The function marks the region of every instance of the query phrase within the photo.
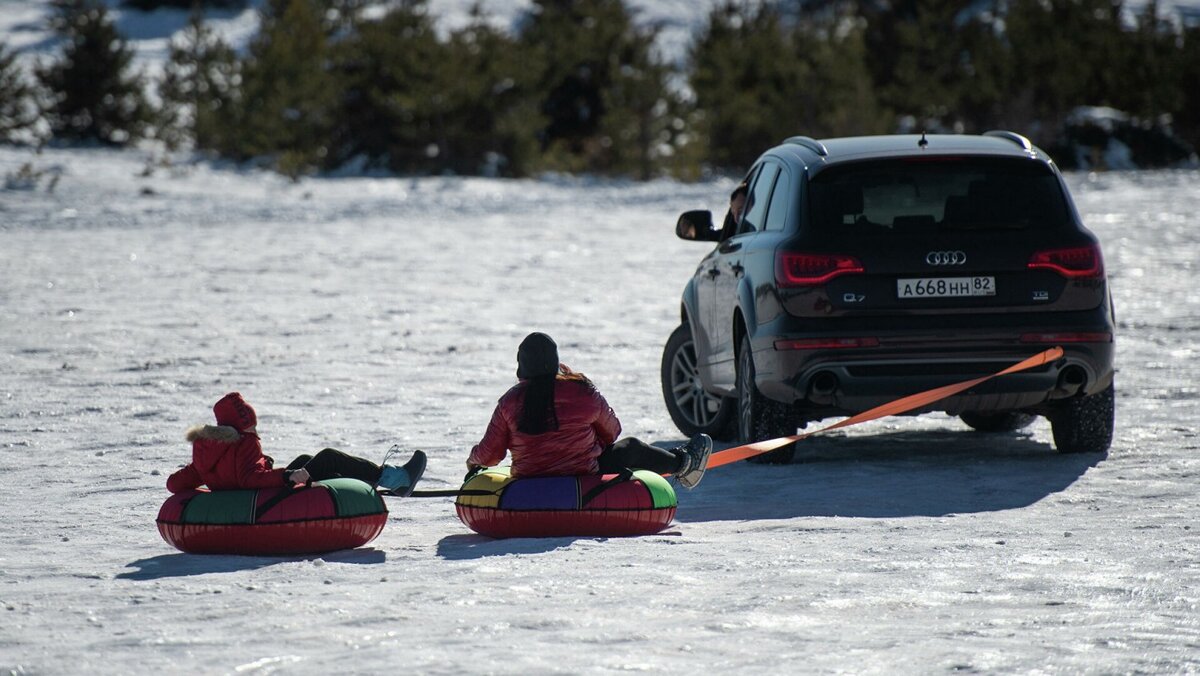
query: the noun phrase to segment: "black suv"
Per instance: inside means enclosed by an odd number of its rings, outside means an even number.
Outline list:
[[[1063,358],[1039,368],[997,378],[917,412],[942,409],[978,431],[1012,431],[1028,425],[1037,414],[1048,417],[1059,452],[1103,452],[1111,445],[1114,421],[1114,314],[1098,239],[1083,226],[1061,175],[1049,157],[1017,133],[998,131],[979,135],[899,135],[819,140],[796,136],[761,155],[747,175],[748,193],[742,217],[716,230],[710,211],[684,212],[675,228],[682,239],[716,242],[683,291],[680,325],[667,340],[662,360],[662,387],[668,410],[681,432],[747,442],[792,434],[809,421],[854,414],[906,395],[992,373],[1056,344],[1065,349]],[[758,458],[770,462],[789,462],[794,449],[790,446]]]

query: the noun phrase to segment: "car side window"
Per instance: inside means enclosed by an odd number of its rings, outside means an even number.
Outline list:
[[[726,214],[717,240],[722,242],[739,234],[739,222],[741,217],[745,212],[748,200],[744,192],[739,196],[740,200],[738,214],[735,218],[734,211],[735,201],[734,194],[741,190],[743,185],[748,186],[753,185],[754,180],[763,165],[759,164],[752,167],[738,187],[730,197],[730,207]]]
[[[748,200],[739,230],[739,234],[761,230],[766,216],[768,201],[776,177],[779,173],[779,166],[773,163],[768,163],[763,166],[750,190]]]
[[[771,196],[765,227],[766,231],[782,231],[786,224],[791,191],[789,174],[785,171],[780,171]]]

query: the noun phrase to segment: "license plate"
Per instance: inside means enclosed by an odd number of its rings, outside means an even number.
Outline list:
[[[995,281],[993,276],[975,276],[971,277],[929,278],[910,278],[897,280],[898,297],[902,299],[989,296],[995,296]]]

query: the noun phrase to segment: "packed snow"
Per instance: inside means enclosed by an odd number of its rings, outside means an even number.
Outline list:
[[[1119,318],[1116,440],[1108,455],[1059,456],[1044,419],[1017,435],[982,435],[943,415],[885,419],[807,440],[792,466],[731,465],[714,469],[695,492],[681,491],[676,523],[652,537],[489,540],[458,522],[450,498],[391,500],[389,522],[379,539],[357,550],[307,557],[196,556],[179,553],[160,539],[154,522],[169,474],[190,457],[183,430],[211,418],[210,406],[227,391],[240,390],[257,408],[265,450],[282,462],[328,445],[376,459],[393,443],[430,454],[424,489],[454,488],[500,394],[514,381],[516,345],[531,330],[557,338],[564,361],[595,379],[631,434],[665,446],[683,441],[662,404],[658,373],[662,345],[679,320],[679,294],[706,247],[674,238],[673,220],[685,208],[721,209],[730,181],[625,183],[549,176],[539,180],[331,178],[303,180],[133,151],[0,148],[0,564],[0,673],[505,673],[713,672],[910,673],[1194,673],[1200,671],[1199,413],[1200,297],[1194,290],[1199,255],[1200,171],[1074,174],[1068,179],[1085,220],[1102,239]],[[0,0],[0,34],[28,66],[57,54],[45,2]],[[110,1],[145,73],[155,74],[186,12],[126,12]],[[660,50],[678,62],[711,3],[632,1],[641,22],[660,27]],[[215,29],[242,46],[258,26],[253,10],[210,12]],[[429,6],[444,31],[465,24],[471,1],[433,0]],[[525,0],[489,0],[481,4],[503,26],[519,20]],[[1171,2],[1186,18],[1200,3]]]
[[[677,240],[672,227],[680,210],[721,207],[729,181],[632,183],[575,179],[286,179],[272,174],[108,150],[27,150],[0,148],[0,392],[0,673],[418,673],[802,672],[817,673],[1186,673],[1200,671],[1200,473],[1197,260],[1200,171],[1069,175],[1081,213],[1103,242],[1119,320],[1117,432],[1108,455],[1059,455],[1044,420],[1015,435],[982,435],[944,414],[885,419],[805,441],[798,462],[784,467],[740,463],[713,469],[696,491],[682,491],[675,524],[651,537],[493,540],[472,534],[456,517],[450,498],[390,499],[390,521],[377,541],[358,549],[308,557],[197,556],[180,553],[161,540],[154,524],[167,475],[189,459],[184,428],[211,419],[210,406],[227,391],[239,390],[257,407],[265,449],[281,462],[328,445],[376,459],[393,443],[430,454],[424,489],[456,488],[498,396],[515,381],[515,348],[527,331],[543,330],[558,339],[563,360],[594,378],[631,434],[665,446],[681,442],[660,399],[661,346],[678,321],[679,294],[707,246]]]

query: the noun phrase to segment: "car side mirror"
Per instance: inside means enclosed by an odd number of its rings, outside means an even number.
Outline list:
[[[713,228],[712,213],[707,210],[694,210],[685,212],[679,217],[676,226],[676,235],[682,239],[692,241],[717,241],[720,233]]]

